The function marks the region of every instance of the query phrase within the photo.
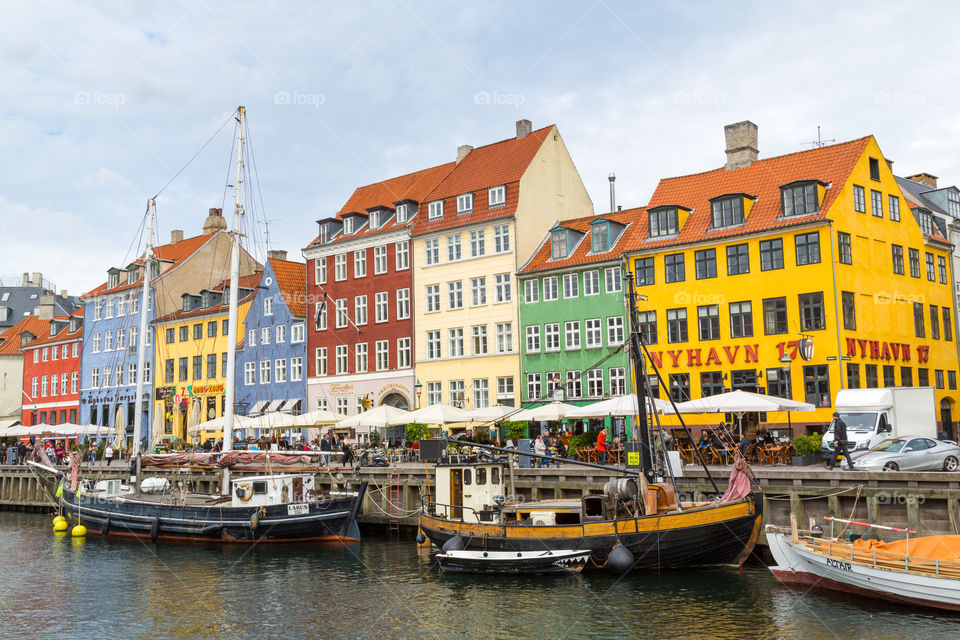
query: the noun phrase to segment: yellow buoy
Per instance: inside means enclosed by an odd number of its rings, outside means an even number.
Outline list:
[[[59,522],[66,522],[66,518],[62,515],[58,515],[53,519],[53,523],[56,524]]]
[[[79,524],[74,526],[70,534],[74,537],[84,537],[86,534],[86,528],[83,524]]]
[[[69,527],[68,523],[61,517],[57,517],[59,518],[54,519],[53,526],[53,530],[56,532],[61,532],[66,531]]]

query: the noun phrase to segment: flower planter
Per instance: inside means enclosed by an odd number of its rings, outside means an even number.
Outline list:
[[[792,457],[792,466],[807,466],[822,463],[823,459],[818,453],[813,455],[797,456]]]

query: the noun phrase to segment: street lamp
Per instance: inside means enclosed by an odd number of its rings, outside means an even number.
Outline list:
[[[422,384],[417,377],[414,385],[415,395],[415,408],[419,408],[421,391],[422,391]]]

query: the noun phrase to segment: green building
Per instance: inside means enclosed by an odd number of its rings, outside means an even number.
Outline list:
[[[521,396],[524,407],[555,400],[581,405],[632,392],[630,365],[627,346],[628,324],[625,299],[627,294],[622,257],[636,226],[640,208],[560,222],[552,228],[536,252],[518,273],[521,300],[520,305],[522,389]],[[612,435],[629,434],[629,419],[621,426],[606,419],[607,426],[613,426]]]

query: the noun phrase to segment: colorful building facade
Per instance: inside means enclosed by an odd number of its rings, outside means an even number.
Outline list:
[[[23,345],[24,362],[23,369],[23,402],[21,420],[22,425],[77,423],[79,411],[79,381],[83,327],[82,311],[70,316],[58,316],[49,321],[47,334]]]

